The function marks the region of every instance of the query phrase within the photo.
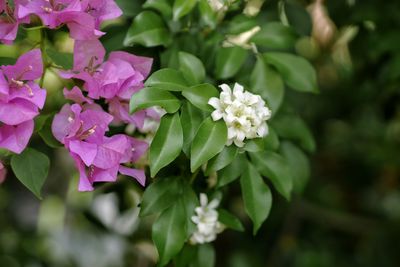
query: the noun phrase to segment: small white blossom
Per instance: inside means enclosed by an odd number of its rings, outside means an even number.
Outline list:
[[[208,203],[207,195],[201,192],[200,197],[200,206],[195,208],[196,215],[191,217],[191,219],[197,226],[196,230],[190,238],[190,242],[193,244],[202,244],[214,241],[218,233],[222,232],[224,228],[222,224],[218,220],[218,212],[216,209],[219,204],[219,200],[215,199]]]
[[[224,0],[208,0],[208,3],[213,10],[217,12],[218,11],[225,11],[227,10],[227,6],[225,5]]]
[[[222,91],[219,98],[214,97],[209,99],[208,104],[215,108],[211,115],[213,120],[216,121],[222,119],[224,120],[228,128],[228,138],[227,145],[231,145],[233,143],[239,147],[244,147],[244,139],[252,139],[266,136],[268,133],[268,127],[266,122],[271,116],[271,111],[265,104],[264,100],[258,95],[253,94],[244,90],[240,84],[236,83],[232,91],[228,85],[224,84],[220,85]]]

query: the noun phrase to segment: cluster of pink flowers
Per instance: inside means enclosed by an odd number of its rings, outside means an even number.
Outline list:
[[[148,147],[146,142],[124,134],[110,135],[109,126],[113,124],[132,124],[139,130],[144,129],[145,122],[150,118],[159,120],[159,114],[153,110],[144,110],[131,115],[129,111],[129,100],[133,93],[143,88],[143,82],[151,70],[152,59],[133,55],[122,51],[112,52],[105,61],[105,50],[98,38],[106,33],[99,31],[102,21],[119,17],[123,13],[113,0],[16,0],[12,1],[0,0],[0,41],[10,45],[15,39],[20,24],[29,24],[33,17],[37,17],[42,21],[42,26],[51,29],[56,29],[64,25],[68,27],[71,38],[75,40],[73,69],[59,72],[62,78],[78,80],[83,89],[76,86],[71,89],[64,88],[64,97],[74,103],[65,104],[59,113],[55,115],[52,125],[52,131],[55,138],[63,144],[73,158],[80,173],[79,191],[92,191],[94,182],[108,182],[115,181],[119,173],[133,177],[142,185],[146,184],[144,170],[135,169],[132,165],[144,154]],[[0,148],[4,148],[16,153],[21,153],[27,145],[34,129],[34,118],[44,106],[46,91],[33,82],[43,76],[43,66],[41,52],[38,48],[20,57],[14,66],[2,66],[0,72]],[[0,165],[1,177],[5,168]]]
[[[38,48],[21,56],[17,61],[15,65],[6,66],[2,66],[0,70],[0,148],[4,148],[16,153],[21,153],[26,147],[33,132],[34,127],[34,123],[33,119],[39,114],[39,110],[43,108],[46,97],[46,91],[38,86],[34,81],[42,76],[43,68],[41,52]]]
[[[68,149],[80,172],[79,191],[92,191],[94,182],[111,182],[116,180],[118,173],[136,178],[139,183],[144,185],[145,181],[144,171],[124,166],[138,160],[145,152],[148,146],[146,142],[123,134],[119,134],[111,136],[106,135],[110,124],[124,123],[133,124],[138,128],[142,128],[146,117],[150,111],[141,111],[134,114],[129,114],[129,100],[133,93],[143,88],[143,82],[151,70],[152,59],[133,55],[125,52],[111,52],[107,60],[104,60],[106,50],[98,40],[89,40],[85,41],[75,41],[74,52],[74,65],[72,70],[60,72],[61,77],[83,81],[83,91],[76,87],[69,90],[65,88],[64,93],[65,98],[74,101],[74,105],[66,104],[54,118],[52,128],[54,136]],[[99,99],[103,105],[95,103]],[[104,106],[108,112],[104,111]]]
[[[85,40],[96,39],[105,34],[99,30],[100,25],[104,20],[116,18],[120,16],[122,12],[113,0],[14,0],[12,5],[9,0],[0,0],[0,12],[3,14],[0,18],[0,41],[7,44],[11,44],[16,37],[19,25],[30,23],[30,16],[35,15],[40,18],[44,26],[51,29],[55,29],[63,25],[67,26],[70,32],[71,38],[78,40]]]

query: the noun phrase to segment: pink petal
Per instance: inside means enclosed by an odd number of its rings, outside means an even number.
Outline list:
[[[145,172],[142,170],[135,169],[129,168],[126,167],[121,165],[119,168],[119,172],[124,175],[130,176],[134,178],[143,186],[145,186],[146,176],[145,177]]]
[[[33,132],[34,124],[33,120],[30,120],[15,126],[12,126],[4,124],[0,127],[0,148],[4,148],[18,154],[22,152],[26,147]]]

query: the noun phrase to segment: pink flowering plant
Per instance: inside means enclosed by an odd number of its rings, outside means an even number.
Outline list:
[[[309,61],[293,53],[296,39],[309,33],[292,21],[292,15],[281,10],[281,21],[277,16],[265,19],[261,1],[181,0],[116,1],[112,0],[0,0],[0,41],[16,49],[18,56],[0,58],[0,182],[15,177],[38,197],[42,198],[41,191],[54,161],[54,150],[68,153],[79,181],[74,190],[103,192],[110,189],[110,182],[125,189],[134,187],[141,195],[139,217],[152,215],[151,236],[158,253],[158,264],[163,267],[173,261],[177,267],[206,261],[209,267],[215,262],[211,242],[226,229],[244,231],[249,225],[247,219],[231,210],[226,200],[230,194],[241,195],[243,209],[253,224],[252,231],[255,235],[269,215],[273,197],[280,195],[289,200],[293,193],[300,194],[309,176],[308,154],[313,152],[315,144],[309,129],[290,102],[290,97],[296,97],[296,93],[317,93],[316,73]],[[123,177],[131,177],[128,184]],[[200,259],[198,255],[210,255]]]

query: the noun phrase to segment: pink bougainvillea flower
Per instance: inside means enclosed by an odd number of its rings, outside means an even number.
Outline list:
[[[6,177],[7,171],[7,170],[4,165],[3,165],[1,161],[0,162],[0,184],[4,182]]]
[[[43,72],[43,67],[41,53],[39,49],[35,49],[21,56],[17,61],[15,65],[9,66],[2,66],[0,73],[0,147],[5,148],[16,153],[21,153],[25,148],[28,143],[33,131],[34,125],[33,119],[39,114],[39,110],[43,108],[46,97],[46,91],[33,82],[34,80],[40,78]]]
[[[19,7],[20,0],[14,0],[14,4],[12,7],[8,1],[2,0],[0,2],[0,13],[3,15],[0,15],[0,41],[5,44],[11,44],[15,39],[17,35],[19,24],[24,23],[29,23],[29,19],[28,17],[20,19],[17,15]]]
[[[90,40],[88,41],[76,41],[74,48],[74,63],[73,70],[69,72],[62,72],[61,76],[65,78],[74,78],[84,81],[83,87],[88,93],[88,97],[94,99],[98,99],[102,98],[106,99],[109,105],[109,111],[114,117],[115,122],[133,123],[138,127],[142,127],[144,122],[146,112],[142,111],[138,112],[133,115],[129,114],[129,100],[133,93],[143,88],[143,82],[150,72],[152,64],[152,59],[145,57],[136,56],[125,52],[112,52],[107,60],[104,62],[105,50],[99,40]]]
[[[100,109],[98,105],[87,105],[83,108],[77,104],[70,105],[66,104],[58,114],[54,118],[52,126],[52,130],[54,135],[69,151],[76,164],[80,174],[79,191],[88,191],[93,190],[93,183],[98,182],[111,182],[117,179],[118,172],[135,177],[142,185],[144,181],[144,172],[139,170],[126,168],[120,164],[130,163],[136,161],[147,148],[147,144],[124,135],[115,135],[111,137],[106,137],[105,134],[108,129],[108,125],[113,119],[113,117]]]
[[[31,15],[35,15],[39,17],[44,25],[50,29],[54,29],[64,24],[69,28],[70,32],[71,38],[78,40],[83,40],[96,39],[105,34],[96,27],[96,19],[85,11],[85,7],[80,0],[36,0],[34,1],[27,1],[26,3],[19,6],[18,17],[22,19],[30,16]]]
[[[96,21],[96,27],[99,28],[101,23],[106,20],[114,19],[117,18],[122,15],[122,11],[121,10],[115,2],[114,0],[83,0],[82,3],[83,8],[86,12],[94,17]]]
[[[81,90],[76,86],[75,86],[70,90],[69,90],[66,88],[64,88],[63,92],[64,96],[66,99],[74,101],[75,103],[82,104],[84,103],[93,104],[93,100],[84,96]]]

